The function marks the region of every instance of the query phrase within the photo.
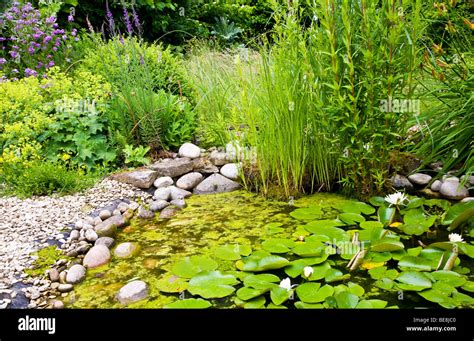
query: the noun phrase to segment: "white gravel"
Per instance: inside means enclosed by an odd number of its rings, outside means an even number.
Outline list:
[[[65,238],[61,232],[70,224],[117,199],[146,200],[150,195],[130,185],[117,182],[113,180],[106,179],[84,192],[66,196],[36,197],[24,200],[14,197],[0,198],[0,291],[5,289],[4,294],[11,293],[10,288],[12,284],[23,279],[27,275],[22,271],[30,266],[35,259],[31,253],[49,245],[47,239],[55,239],[63,243]],[[0,309],[8,306],[10,298],[0,295]]]

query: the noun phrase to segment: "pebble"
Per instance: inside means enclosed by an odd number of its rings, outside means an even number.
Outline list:
[[[57,289],[59,292],[64,293],[68,292],[72,290],[73,290],[73,285],[68,283],[64,284],[60,284]]]
[[[99,216],[102,221],[107,219],[111,217],[112,216],[112,212],[108,210],[101,210],[99,214]]]

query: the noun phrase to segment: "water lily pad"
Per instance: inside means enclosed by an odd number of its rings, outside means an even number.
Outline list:
[[[284,269],[286,274],[291,278],[295,278],[301,275],[303,271],[304,267],[308,266],[325,262],[325,261],[324,257],[310,257],[308,258],[298,259],[294,261],[293,261]],[[327,254],[325,257],[326,257],[327,260]]]
[[[392,239],[385,238],[372,242],[370,250],[374,252],[386,252],[395,251],[399,250],[404,249],[404,244],[399,241],[394,240]]]
[[[462,288],[462,289],[469,292],[474,292],[474,281],[468,281],[460,287]]]
[[[383,226],[383,224],[381,222],[377,221],[364,221],[359,224],[361,228],[366,229],[378,228],[382,228]]]
[[[435,280],[440,281],[441,281],[454,287],[458,287],[463,285],[467,282],[466,278],[459,274],[453,271],[449,271],[441,270],[440,271],[436,271],[431,273],[431,275]]]
[[[216,248],[214,252],[214,254],[217,258],[230,261],[237,260],[241,258],[241,255],[246,256],[250,254],[252,250],[250,246],[246,245],[242,245],[236,244],[232,245],[230,244],[226,244],[228,245],[223,245]]]
[[[453,223],[455,219],[459,217],[461,215],[466,211],[473,209],[474,209],[474,201],[470,201],[468,202],[462,203],[458,203],[450,207],[445,213],[442,220],[442,224],[445,225],[449,225]]]
[[[392,279],[385,277],[383,277],[375,282],[374,285],[379,288],[385,290],[390,290],[392,289],[394,285],[394,281]]]
[[[271,302],[265,307],[268,309],[286,309],[288,308],[282,305],[276,305],[272,302]]]
[[[312,222],[305,225],[305,229],[315,235],[320,236],[326,236],[325,241],[331,241],[329,242],[340,241],[348,241],[349,239],[347,232],[342,229],[335,227],[321,226]]]
[[[447,210],[451,205],[451,204],[448,200],[444,199],[427,199],[429,200],[425,200],[424,205],[430,207],[436,206],[442,208],[443,210]]]
[[[357,296],[361,296],[364,295],[365,291],[363,287],[358,284],[351,282],[350,281],[347,285],[348,289],[349,292]]]
[[[339,215],[339,219],[349,225],[354,225],[358,223],[364,222],[366,220],[362,215],[355,213],[342,213]]]
[[[370,204],[374,206],[381,206],[385,204],[386,204],[386,202],[384,198],[380,196],[374,196],[369,199]]]
[[[419,247],[411,248],[407,249],[406,251],[409,256],[416,256],[414,257],[418,256],[423,249],[421,246],[417,246]]]
[[[387,226],[392,223],[395,216],[396,210],[394,207],[380,206],[378,210],[377,209],[378,220],[385,226]]]
[[[381,309],[385,308],[388,302],[383,300],[376,299],[373,299],[369,300],[363,300],[358,303],[356,307],[356,309]]]
[[[320,206],[311,206],[310,207],[304,208],[298,208],[291,212],[290,215],[291,216],[296,219],[301,220],[313,220],[321,217],[323,213]]]
[[[293,294],[293,290],[288,290],[279,286],[272,289],[271,289],[270,293],[270,297],[272,301],[275,305],[280,305],[287,301]]]
[[[256,275],[252,274],[245,278],[243,282],[246,287],[263,290],[266,289],[270,289],[277,285],[276,283],[280,282],[280,278],[278,276],[271,274],[260,274]]]
[[[175,263],[172,267],[172,273],[177,276],[185,278],[191,278],[203,271],[212,271],[218,268],[218,263],[208,257],[204,256],[190,256],[192,257],[187,257]]]
[[[462,306],[471,308],[474,307],[474,298],[473,298],[468,295],[458,292],[454,292],[452,295],[453,300],[457,303],[455,304]]]
[[[424,224],[413,223],[405,224],[401,226],[402,231],[406,234],[409,235],[417,235],[417,236],[421,235],[429,230],[429,226],[423,225]]]
[[[264,289],[256,289],[247,287],[243,287],[239,289],[238,289],[236,293],[237,297],[242,300],[245,301],[255,298],[261,295],[270,290],[270,288]]]
[[[411,199],[406,206],[407,209],[413,208],[417,208],[422,206],[424,204],[425,200],[424,198],[416,197],[412,199]]]
[[[451,299],[444,293],[434,289],[429,289],[417,293],[425,299],[431,302],[438,303],[444,302]]]
[[[331,296],[334,292],[334,288],[329,285],[324,285],[322,288],[320,283],[316,283],[310,282],[312,283],[304,283],[300,285],[296,288],[296,293],[300,300],[306,303],[316,303],[323,302],[327,297]]]
[[[273,255],[265,251],[256,251],[251,255],[245,258],[241,261],[237,261],[236,265],[239,270],[252,272],[256,272],[274,269],[278,269],[287,266],[290,262],[285,258],[275,255]]]
[[[284,224],[273,222],[275,223],[270,223],[265,225],[264,228],[266,234],[270,235],[279,233],[284,232],[284,228],[280,227]]]
[[[232,275],[228,274],[223,274],[219,271],[206,271],[192,278],[189,282],[188,290],[191,294],[196,295],[202,296],[204,298],[220,298],[228,296],[233,293],[235,289],[232,285],[239,283],[237,279]]]
[[[325,277],[328,270],[331,269],[329,262],[325,262],[319,265],[312,266],[313,271],[312,275],[307,279],[310,281],[316,281],[321,279]]]
[[[211,303],[203,299],[199,298],[198,299],[194,298],[188,298],[190,299],[185,299],[176,301],[170,304],[164,306],[164,308],[177,309],[202,309],[211,307]]]
[[[287,239],[277,238],[279,239],[273,238],[275,239],[271,239],[265,240],[262,244],[262,248],[269,252],[274,253],[287,253],[291,248],[295,246],[295,242],[293,240]]]
[[[324,305],[320,303],[306,303],[301,301],[297,301],[294,305],[296,309],[323,309],[324,307]]]
[[[399,261],[398,266],[403,270],[429,271],[431,271],[432,267],[431,266],[431,262],[425,258],[412,256],[405,256]]]
[[[188,285],[188,283],[185,279],[172,275],[166,275],[160,279],[156,282],[156,286],[161,292],[172,293],[176,293],[181,292],[187,289]]]
[[[357,305],[359,301],[359,297],[347,291],[345,291],[336,295],[335,297],[337,304],[338,308],[345,309],[349,309],[356,308]]]
[[[330,283],[344,280],[348,278],[350,278],[350,274],[346,274],[344,275],[341,270],[336,269],[332,268],[328,270],[325,275],[325,281],[328,283]]]
[[[327,259],[327,255],[325,254],[326,246],[322,245],[321,243],[303,242],[304,243],[297,244],[292,250],[292,252],[302,257],[309,257],[326,256]],[[325,259],[321,260],[324,261]]]
[[[266,302],[266,298],[264,296],[260,296],[248,301],[244,304],[244,308],[247,309],[258,309],[263,308]]]
[[[400,283],[397,285],[403,290],[407,290],[418,291],[432,287],[432,283],[430,279],[425,274],[421,272],[406,271],[399,274],[399,275],[395,280]]]
[[[438,281],[434,283],[433,284],[432,289],[435,290],[436,290],[446,295],[446,296],[450,296],[452,293],[456,291],[455,287],[443,282]]]
[[[382,266],[384,267],[375,268],[368,271],[369,275],[374,279],[380,279],[386,277],[390,279],[395,279],[398,275],[398,271],[394,269],[392,269],[388,270],[386,266]]]
[[[353,213],[358,214],[362,213],[368,215],[369,215],[375,212],[375,209],[371,206],[363,202],[357,201],[348,200],[344,200],[339,202],[333,207],[345,213]]]

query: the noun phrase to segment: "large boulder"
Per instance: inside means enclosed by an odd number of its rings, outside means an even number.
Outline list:
[[[237,180],[239,177],[239,165],[235,163],[230,163],[225,165],[220,169],[220,173],[224,176],[232,180]]]
[[[148,298],[148,287],[146,283],[142,281],[136,280],[127,284],[120,289],[116,297],[118,301],[122,304],[128,304],[136,302]]]
[[[456,178],[447,178],[442,184],[440,188],[440,194],[444,197],[448,199],[455,200],[461,200],[469,196],[469,192],[468,191],[464,186],[460,184],[459,180]]]
[[[404,176],[397,174],[395,174],[390,180],[394,188],[399,189],[413,190],[414,187],[412,183]]]
[[[431,180],[433,178],[429,175],[421,173],[415,173],[408,176],[408,180],[412,183],[417,185],[424,186],[428,184]]]
[[[176,187],[186,190],[188,190],[192,189],[198,185],[203,179],[204,178],[202,174],[197,172],[193,172],[184,175],[178,179],[176,183]]]
[[[100,237],[107,236],[112,238],[115,234],[117,229],[126,225],[126,219],[121,215],[114,215],[96,226],[94,228],[99,238]]]
[[[163,177],[167,176],[172,178],[177,177],[190,172],[193,170],[193,166],[194,164],[192,160],[188,158],[179,158],[175,159],[166,159],[155,163],[148,167],[157,172],[158,176]]]
[[[88,268],[94,268],[106,264],[110,261],[111,257],[111,255],[109,249],[104,245],[94,245],[88,252],[85,256],[83,260],[83,265]]]
[[[159,174],[156,171],[148,169],[138,169],[136,170],[122,173],[112,176],[113,179],[124,183],[130,184],[136,187],[144,189],[149,189],[153,184]]]
[[[66,282],[71,283],[73,284],[78,283],[84,279],[86,275],[86,271],[85,267],[79,264],[75,264],[67,271],[66,280]]]
[[[192,159],[198,158],[200,156],[201,152],[199,147],[191,143],[184,143],[179,149],[179,156],[184,157],[186,157]]]
[[[226,192],[230,192],[239,189],[240,185],[236,182],[225,177],[219,174],[213,174],[204,180],[197,186],[193,189],[195,194],[212,194]]]

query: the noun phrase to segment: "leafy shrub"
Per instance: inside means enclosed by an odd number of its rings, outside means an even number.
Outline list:
[[[46,71],[55,65],[65,64],[68,60],[68,55],[72,49],[72,44],[79,39],[75,29],[70,32],[60,28],[56,22],[56,16],[51,16],[47,17],[43,15],[29,3],[22,5],[18,2],[14,2],[12,7],[0,16],[0,56],[0,67],[7,78],[15,78],[41,75],[45,75]]]
[[[150,151],[150,148],[141,146],[135,147],[131,145],[125,145],[125,147],[123,151],[125,155],[125,164],[136,167],[138,166],[147,165],[150,163],[150,159],[145,155]]]

